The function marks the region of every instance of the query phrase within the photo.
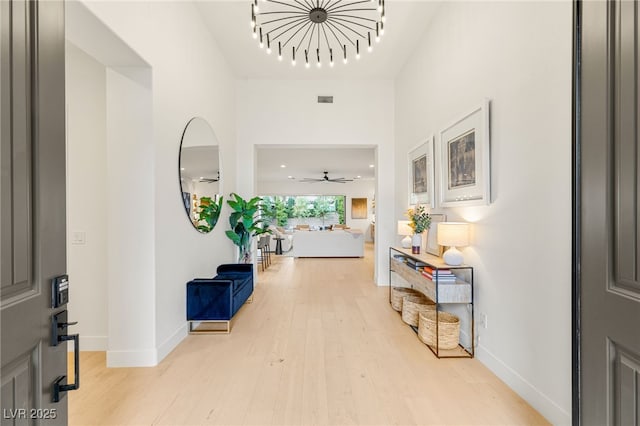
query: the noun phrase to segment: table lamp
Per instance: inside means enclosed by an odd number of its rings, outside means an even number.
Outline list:
[[[404,248],[410,248],[412,244],[410,236],[414,233],[412,229],[409,225],[409,221],[405,220],[401,220],[397,222],[397,234],[406,236],[401,242],[401,246]]]
[[[469,223],[453,222],[439,222],[437,229],[437,244],[444,246],[448,246],[449,248],[443,255],[443,259],[446,264],[452,266],[457,266],[462,264],[464,260],[463,255],[456,247],[465,246],[469,244]]]

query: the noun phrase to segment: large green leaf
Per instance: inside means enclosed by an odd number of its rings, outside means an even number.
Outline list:
[[[227,203],[233,210],[237,212],[241,212],[242,210],[240,203],[230,200],[228,200]]]
[[[227,237],[232,240],[234,244],[239,246],[241,242],[241,237],[234,232],[230,230],[227,230],[226,233]]]

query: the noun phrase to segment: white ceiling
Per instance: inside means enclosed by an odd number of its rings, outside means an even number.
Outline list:
[[[328,171],[329,178],[337,178],[356,179],[360,175],[362,180],[373,180],[375,176],[375,168],[369,167],[375,163],[375,155],[374,148],[294,148],[272,147],[259,147],[257,151],[257,177],[259,181],[282,182],[288,180],[288,176],[293,176],[296,182],[302,178],[323,178],[323,171]],[[287,166],[282,169],[281,165]],[[300,185],[310,185],[305,183]]]
[[[195,2],[226,59],[238,78],[275,79],[390,79],[395,77],[399,72],[427,27],[440,2],[432,1],[415,1],[385,0],[385,12],[386,16],[385,33],[380,43],[375,45],[372,53],[363,52],[360,61],[350,57],[348,65],[338,60],[333,68],[326,66],[320,68],[312,67],[307,69],[299,63],[294,68],[289,61],[278,61],[276,54],[267,55],[265,51],[259,48],[257,41],[253,39],[250,25],[250,1],[229,0],[231,1],[203,0]]]
[[[307,79],[392,79],[397,75],[417,44],[439,6],[439,2],[420,0],[416,1],[386,0],[386,13],[385,33],[380,43],[375,45],[372,53],[363,51],[360,61],[350,57],[348,65],[336,60],[336,67],[306,68],[299,63],[295,68],[287,61],[278,62],[276,54],[269,55],[258,47],[257,41],[253,39],[250,24],[250,0],[198,0],[196,4],[205,22],[237,78],[294,80]],[[297,180],[304,177],[321,178],[325,169],[331,178],[343,177],[350,179],[360,176],[364,180],[374,180],[376,169],[368,167],[375,162],[374,148],[353,148],[302,147],[290,148],[265,146],[258,149],[257,158],[257,180],[262,181],[286,181],[290,175]]]

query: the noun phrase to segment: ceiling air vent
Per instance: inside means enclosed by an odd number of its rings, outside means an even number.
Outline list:
[[[333,96],[318,96],[318,103],[333,103]]]

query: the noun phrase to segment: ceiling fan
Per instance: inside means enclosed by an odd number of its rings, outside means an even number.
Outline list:
[[[220,173],[218,170],[217,175],[217,177],[216,178],[212,178],[200,177],[199,182],[204,183],[211,183],[218,182],[220,179]]]
[[[353,179],[345,179],[344,177],[336,178],[329,178],[328,175],[328,171],[324,171],[324,176],[321,178],[303,178],[302,177],[301,182],[311,183],[318,182],[325,182],[344,183],[353,181]]]

